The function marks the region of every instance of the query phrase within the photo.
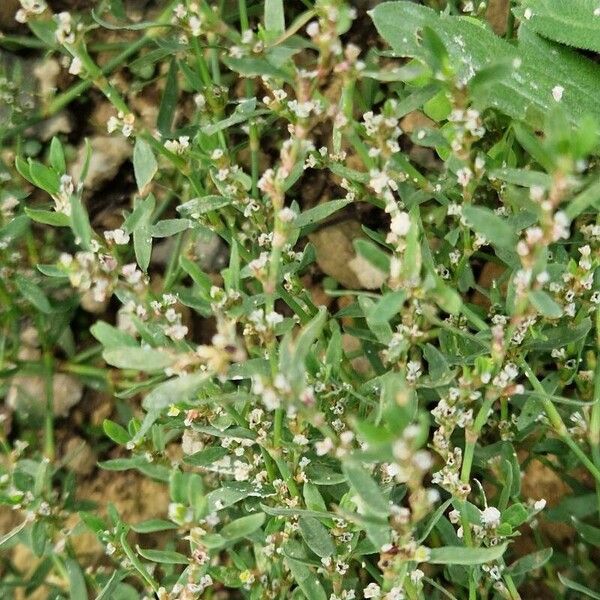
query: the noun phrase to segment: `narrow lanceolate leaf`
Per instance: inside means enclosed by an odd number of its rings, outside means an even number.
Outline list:
[[[427,562],[433,564],[442,564],[471,565],[480,564],[496,560],[502,556],[507,548],[507,543],[487,548],[476,548],[456,546],[449,546],[431,549]]]
[[[569,120],[577,121],[585,114],[593,115],[600,123],[600,105],[594,92],[600,73],[600,67],[588,59],[565,47],[557,45],[537,35],[526,20],[519,28],[519,43],[515,46],[496,36],[481,22],[470,18],[449,16],[411,2],[402,1],[381,3],[370,13],[381,36],[390,44],[397,55],[417,58],[429,63],[429,54],[419,33],[428,27],[434,30],[445,46],[452,67],[459,81],[467,84],[476,73],[501,61],[513,66],[477,88],[475,99],[480,107],[494,107],[512,117],[540,124],[547,113],[560,102]],[[563,90],[561,94],[552,93],[558,86]]]
[[[532,305],[544,316],[548,318],[556,319],[561,317],[563,313],[562,307],[557,303],[545,292],[540,290],[529,291],[529,299]]]
[[[463,216],[471,227],[478,233],[484,237],[493,245],[503,248],[514,249],[517,237],[514,230],[505,219],[503,219],[487,208],[469,205],[463,207]]]
[[[181,376],[170,380],[163,383],[154,388],[152,392],[146,396],[142,403],[144,408],[148,411],[159,411],[176,402],[184,402],[190,399],[191,397],[207,379],[207,375],[201,372]]]
[[[158,168],[158,164],[151,148],[149,144],[139,137],[135,144],[133,154],[133,164],[136,183],[140,192],[150,183]]]
[[[161,371],[172,364],[173,357],[162,351],[151,348],[134,348],[130,346],[116,348],[112,348],[103,352],[103,357],[106,362],[111,365],[123,369],[130,369],[148,372],[154,372]]]
[[[66,567],[69,580],[69,596],[70,600],[88,600],[88,595],[84,576],[80,566],[76,560],[72,559],[68,559],[66,562]]]
[[[303,593],[307,600],[326,600],[327,596],[321,584],[315,574],[310,570],[308,566],[297,560],[287,557],[286,562],[294,579]]]
[[[285,30],[284,5],[283,0],[265,0],[264,18],[265,22],[265,28],[268,32],[281,33]]]
[[[381,491],[378,485],[369,473],[360,464],[353,462],[346,462],[343,466],[343,470],[348,482],[349,482],[357,496],[360,498],[364,505],[364,509],[370,513],[375,514],[382,517],[386,517],[390,513],[389,503]]]
[[[558,573],[559,580],[567,588],[578,592],[586,597],[592,598],[596,600],[600,600],[600,593],[594,591],[585,586],[578,583],[564,576],[560,573]]]
[[[316,554],[321,558],[325,558],[332,555],[336,550],[328,530],[320,521],[313,517],[301,517],[299,520],[300,532],[307,546]]]
[[[78,242],[81,247],[86,250],[90,248],[92,236],[92,230],[86,208],[85,208],[81,199],[77,196],[73,195],[70,200],[71,212],[71,227],[74,234],[79,241]]]
[[[303,212],[298,216],[294,222],[294,225],[298,227],[303,227],[324,221],[327,218],[351,203],[351,200],[345,199],[339,199],[326,202]]]
[[[183,554],[173,551],[143,549],[136,545],[136,550],[143,558],[161,564],[188,564],[189,562],[188,558]]]
[[[17,287],[22,296],[38,310],[43,313],[47,314],[53,312],[53,308],[48,299],[41,288],[30,280],[21,275],[17,275],[14,280]]]
[[[509,570],[512,576],[518,576],[539,568],[545,564],[552,556],[553,552],[553,548],[548,548],[529,554],[519,559],[509,566]]]
[[[522,20],[526,20],[529,27],[541,35],[551,40],[579,48],[600,52],[600,29],[598,23],[600,5],[594,0],[570,0],[566,2],[559,2],[555,0],[522,0],[519,6],[514,9],[515,15]]]

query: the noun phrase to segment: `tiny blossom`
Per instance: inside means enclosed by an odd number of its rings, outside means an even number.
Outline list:
[[[464,167],[457,171],[457,180],[460,186],[466,187],[470,182],[473,176],[472,171],[468,167]]]
[[[128,243],[130,239],[130,235],[121,228],[116,229],[111,231],[105,231],[104,236],[107,241],[114,241],[115,244],[120,245],[124,245]]]
[[[560,86],[561,85],[557,85],[552,88],[552,94],[553,98],[556,102],[560,102],[563,96],[564,91],[564,87]]]
[[[407,235],[410,229],[411,223],[410,218],[408,213],[401,211],[392,217],[390,228],[393,233],[398,236],[402,237]]]
[[[81,61],[78,57],[74,57],[71,62],[68,71],[69,73],[74,75],[78,75],[82,72],[83,66]]]
[[[15,20],[20,23],[26,23],[29,18],[43,13],[47,8],[47,3],[43,0],[19,0],[21,7],[15,14]]]
[[[54,16],[57,23],[57,27],[55,33],[56,40],[61,44],[73,44],[75,40],[75,34],[73,30],[73,26],[71,14],[65,11]]]
[[[488,507],[482,511],[480,517],[482,525],[486,527],[496,527],[500,524],[501,514],[497,508],[493,507]]]
[[[370,598],[377,599],[381,598],[381,589],[378,585],[374,583],[370,583],[367,587],[363,589],[363,594],[364,598]]]

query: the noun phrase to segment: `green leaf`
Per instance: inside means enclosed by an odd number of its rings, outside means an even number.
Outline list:
[[[149,519],[136,524],[131,525],[132,530],[138,533],[151,533],[168,530],[176,529],[179,527],[172,522],[161,519]]]
[[[64,153],[61,142],[57,137],[53,137],[51,141],[49,157],[52,168],[58,173],[66,173],[66,163]]]
[[[213,284],[209,276],[202,271],[198,264],[189,259],[182,254],[179,258],[179,263],[181,267],[191,278],[194,282],[202,291],[207,300],[210,296],[210,290]]]
[[[103,352],[103,357],[106,362],[111,365],[121,369],[132,369],[151,373],[163,371],[173,363],[174,357],[160,350],[148,347],[136,348],[129,346],[108,349]]]
[[[14,281],[19,291],[25,299],[29,302],[38,310],[43,313],[48,314],[53,313],[53,308],[45,294],[39,286],[29,279],[21,275],[15,275]]]
[[[61,212],[50,211],[38,209],[31,209],[26,207],[24,210],[27,216],[32,220],[36,222],[53,226],[68,227],[71,222],[69,216]]]
[[[77,561],[73,559],[66,559],[65,564],[69,580],[69,596],[70,600],[88,600],[88,595],[86,587],[84,575]]]
[[[26,527],[31,523],[25,519],[24,521],[8,532],[0,537],[0,549],[4,548],[6,545]]]
[[[325,526],[314,517],[300,517],[299,522],[300,532],[306,544],[312,552],[322,558],[330,556],[335,552],[335,548],[329,532]]]
[[[573,516],[572,521],[575,528],[583,540],[587,543],[600,548],[600,528],[589,525],[574,517]]]
[[[585,318],[582,322],[577,325],[572,324],[546,328],[542,332],[542,337],[524,343],[523,347],[529,349],[550,351],[554,348],[560,348],[568,344],[576,342],[585,337],[591,328],[591,322],[590,318]]]
[[[34,184],[51,195],[55,196],[59,193],[60,183],[60,177],[54,170],[36,161],[29,159],[29,170],[31,178]]]
[[[546,317],[553,319],[557,319],[561,317],[563,313],[562,307],[558,304],[545,292],[541,290],[533,290],[528,293],[529,300],[539,313]]]
[[[553,552],[553,548],[546,548],[535,552],[531,553],[517,560],[509,566],[510,574],[514,577],[525,574],[530,571],[535,570],[543,566],[552,556]]]
[[[298,586],[308,600],[327,600],[327,596],[321,584],[316,576],[306,565],[299,561],[286,556],[285,561],[289,568],[292,575]]]
[[[90,329],[91,334],[103,345],[105,349],[112,349],[112,348],[125,346],[132,347],[137,347],[138,343],[131,335],[103,321],[97,321]]]
[[[251,99],[243,100],[229,117],[211,125],[207,125],[202,128],[202,132],[209,136],[213,135],[218,132],[244,122],[254,115],[257,101],[255,97]],[[232,61],[236,59],[228,59]]]
[[[133,228],[133,237],[134,249],[138,265],[145,273],[150,263],[152,249],[151,220],[155,205],[155,199],[153,195],[149,195],[146,199],[140,202],[140,209],[139,218]],[[136,213],[138,206],[132,214]]]
[[[529,188],[536,186],[546,189],[550,189],[552,182],[551,176],[543,172],[526,169],[506,168],[493,169],[488,172],[488,176],[490,180],[497,179],[511,184]]]
[[[364,510],[371,514],[386,518],[390,513],[390,507],[388,501],[381,491],[379,486],[367,471],[359,463],[347,461],[343,465],[343,470],[348,482],[349,482],[357,496],[361,499],[364,506]]]
[[[226,539],[230,541],[246,537],[258,530],[264,523],[266,516],[262,511],[257,513],[248,515],[235,520],[224,526],[219,533]]]
[[[125,428],[118,424],[106,418],[103,422],[103,429],[106,435],[112,440],[118,444],[123,445],[127,444],[131,437]]]
[[[178,65],[177,60],[173,58],[170,65],[161,102],[157,119],[157,128],[162,135],[167,136],[171,133],[172,125],[178,98],[178,86],[177,77]],[[135,151],[134,153],[134,162],[135,160]]]
[[[510,249],[514,249],[516,242],[516,234],[514,230],[505,219],[501,218],[489,209],[477,206],[468,205],[463,207],[463,215],[471,227],[478,233],[485,237],[492,245],[503,248]]]
[[[91,246],[92,230],[87,212],[80,197],[73,194],[70,199],[71,213],[70,217],[71,221],[71,227],[74,234],[79,240],[79,244],[84,250],[89,250]]]
[[[514,67],[500,77],[476,89],[476,101],[481,108],[492,107],[518,120],[527,120],[536,125],[541,125],[544,117],[557,103],[551,92],[558,84],[565,89],[560,104],[570,122],[577,122],[583,114],[589,114],[600,122],[600,108],[594,92],[600,73],[600,67],[588,59],[567,48],[556,45],[536,35],[526,20],[519,27],[519,43],[515,46],[494,34],[481,22],[473,18],[449,16],[409,1],[379,3],[370,13],[380,35],[390,44],[397,55],[416,58],[428,62],[429,53],[418,32],[428,27],[435,31],[448,53],[450,62],[460,82],[467,83],[472,76],[496,61],[510,62]]]
[[[238,502],[250,496],[260,496],[261,494],[257,492],[253,486],[244,482],[232,482],[210,492],[206,495],[207,509],[209,513],[218,510],[218,507],[227,508],[234,505]]]
[[[265,28],[267,32],[279,33],[283,33],[285,29],[285,21],[283,0],[265,0],[264,15]]]
[[[188,558],[182,554],[174,551],[143,549],[136,545],[136,550],[143,558],[161,564],[189,564]]]
[[[359,239],[354,240],[353,245],[357,253],[378,269],[384,273],[389,273],[390,261],[390,255],[373,242],[369,240],[359,238]]]
[[[339,199],[323,203],[316,206],[301,213],[293,222],[294,226],[301,228],[310,225],[321,222],[331,215],[340,210],[352,202],[350,199]]]
[[[527,21],[527,26],[548,39],[578,48],[600,52],[600,39],[598,23],[598,16],[594,11],[598,8],[598,4],[592,0],[571,0],[566,4],[552,0],[522,0],[519,6],[514,9],[514,13],[519,19]]]
[[[564,576],[560,573],[558,573],[558,577],[561,583],[567,588],[581,593],[588,597],[592,598],[596,600],[600,600],[600,594]]]
[[[158,168],[158,164],[153,153],[152,149],[148,143],[141,138],[137,138],[135,144],[133,152],[133,163],[135,179],[140,193],[150,182],[156,173]]]
[[[429,557],[426,562],[431,564],[476,565],[496,560],[503,555],[507,547],[507,542],[490,548],[477,548],[458,546],[449,546],[431,549]]]
[[[228,450],[220,446],[214,446],[202,450],[184,458],[184,462],[195,466],[206,467],[211,465],[228,454]]]
[[[168,219],[164,220],[161,220],[151,227],[151,233],[152,237],[159,238],[171,237],[190,228],[191,222],[187,219]]]
[[[115,597],[114,593],[115,589],[126,575],[126,572],[119,570],[115,570],[98,595],[97,595],[95,600],[109,600]]]
[[[596,212],[600,211],[600,180],[592,184],[573,198],[568,204],[564,211],[568,218],[572,220],[581,215],[590,205]]]
[[[0,239],[11,239],[9,240],[17,239],[27,231],[29,227],[29,219],[27,215],[19,215],[10,221],[4,226],[0,228]]]
[[[231,204],[233,199],[215,195],[209,195],[199,198],[195,198],[177,207],[177,211],[184,215],[189,216],[193,218],[197,218],[201,215],[222,208]]]
[[[184,402],[190,399],[193,395],[208,378],[207,374],[200,372],[178,377],[162,383],[153,389],[143,400],[142,405],[147,411],[159,411],[167,407],[172,403],[180,402]]]
[[[526,522],[529,516],[529,512],[526,508],[522,503],[517,503],[512,505],[502,512],[502,523],[508,523],[515,528]]]

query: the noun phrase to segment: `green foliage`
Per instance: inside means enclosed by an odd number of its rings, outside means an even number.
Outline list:
[[[592,1],[515,0],[502,38],[487,25],[483,2],[376,2],[369,15],[347,0],[149,3],[147,7],[113,0],[55,16],[44,3],[21,2],[20,29],[0,35],[0,139],[0,394],[4,402],[0,432],[0,503],[8,527],[1,534],[0,598],[195,599],[391,600],[598,597],[597,548],[600,544],[600,229],[599,104],[597,97],[600,8]],[[35,90],[32,62],[37,74],[62,69],[55,81]],[[556,524],[570,532],[557,544]],[[553,488],[551,508],[539,495]]]

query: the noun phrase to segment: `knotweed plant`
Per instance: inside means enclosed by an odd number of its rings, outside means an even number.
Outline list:
[[[600,376],[597,353],[600,336],[600,169],[598,165],[600,6],[590,0],[487,2],[350,2],[343,0],[121,2],[79,3],[21,0],[1,37],[0,394],[3,398],[0,476],[0,596],[6,598],[359,600],[598,598],[600,529]],[[84,491],[95,480],[118,482],[164,499],[152,517],[125,511],[108,488],[91,498]],[[70,437],[77,435],[92,460],[88,469],[75,464]],[[33,84],[30,60],[47,79]],[[102,398],[101,416],[88,408]]]

